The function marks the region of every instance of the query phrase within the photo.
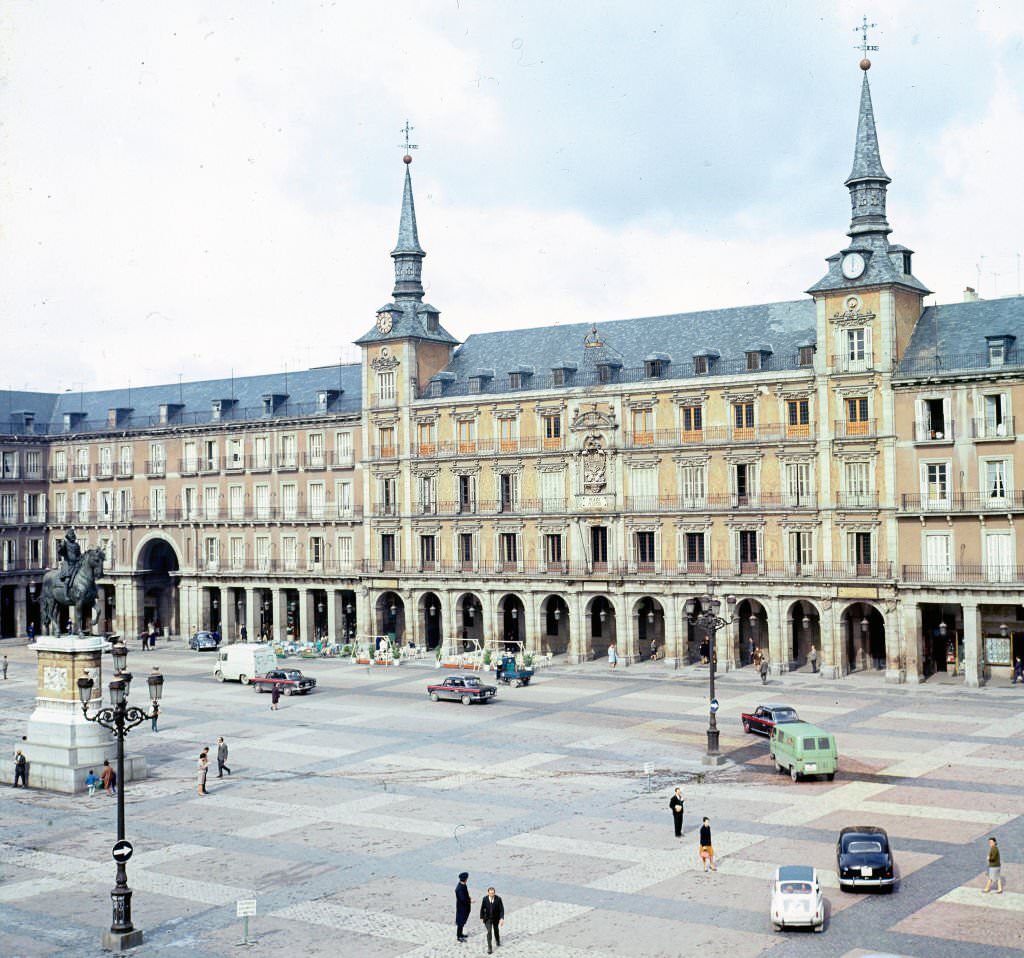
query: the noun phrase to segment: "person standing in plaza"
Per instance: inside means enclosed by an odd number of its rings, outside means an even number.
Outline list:
[[[240,639],[242,643],[246,643],[248,634],[246,626],[243,624],[240,628]]]
[[[1012,684],[1016,684],[1019,680],[1024,682],[1024,662],[1019,655],[1014,658],[1014,671],[1012,680]],[[5,656],[4,674],[6,679],[6,658]]]
[[[116,795],[116,774],[110,765],[109,760],[104,760],[103,768],[101,772],[101,779],[105,793],[109,796]]]
[[[27,777],[27,760],[22,750],[17,749],[14,758],[14,776],[13,787],[18,787],[19,781],[23,787],[28,788]]]
[[[222,778],[225,771],[231,776],[231,770],[226,764],[228,756],[228,747],[225,742],[223,737],[218,737],[217,753],[218,777]]]
[[[997,894],[1001,894],[1003,890],[1003,885],[1001,877],[1001,862],[1000,853],[996,837],[990,837],[988,840],[989,845],[987,857],[987,879],[986,884],[982,891],[987,894],[995,881]]]
[[[203,749],[199,754],[197,765],[197,791],[199,795],[203,796],[207,795],[206,784],[209,764],[207,756],[209,750]]]
[[[818,654],[815,645],[811,644],[808,659],[812,669],[812,673],[818,673]]]
[[[617,664],[618,659],[616,643],[614,641],[609,644],[607,653],[609,666],[611,668],[615,668]]]
[[[96,791],[99,780],[94,774],[94,770],[90,769],[89,773],[85,781],[88,790],[88,794],[90,797],[94,796]]]
[[[672,812],[675,832],[675,837],[683,837],[683,831],[684,807],[684,801],[680,787],[676,787],[673,794],[670,799],[669,806]]]
[[[3,679],[6,680],[8,671],[8,659],[6,655],[4,655],[2,661],[2,667]]]
[[[151,718],[151,730],[154,732],[158,732],[158,720],[159,712],[158,708],[155,708]],[[158,675],[160,671],[158,667],[153,667],[151,671],[151,675]]]
[[[271,710],[279,710],[278,702],[281,694],[279,686],[275,684],[271,692]]]
[[[704,873],[709,870],[718,871],[715,862],[715,855],[712,840],[710,822],[708,818],[704,816],[699,834],[699,853],[703,866]]]
[[[492,953],[492,935],[496,946],[500,947],[500,928],[503,924],[504,910],[502,899],[496,895],[494,886],[487,888],[487,895],[482,901],[480,917],[485,925],[487,933],[488,954]]]
[[[457,941],[465,941],[469,938],[464,933],[464,927],[471,914],[472,899],[469,893],[467,883],[469,874],[463,871],[459,876],[459,882],[455,888],[456,906],[456,913],[455,920],[457,931]]]
[[[763,684],[766,684],[769,671],[769,663],[767,655],[766,653],[761,661],[760,668],[760,676]]]

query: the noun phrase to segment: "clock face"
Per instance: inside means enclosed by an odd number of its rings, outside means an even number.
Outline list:
[[[864,258],[861,254],[854,252],[846,255],[842,262],[842,274],[848,279],[854,279],[858,277],[863,273],[866,264]]]
[[[390,332],[393,326],[393,321],[391,313],[385,311],[377,314],[376,325],[379,332],[386,334]]]

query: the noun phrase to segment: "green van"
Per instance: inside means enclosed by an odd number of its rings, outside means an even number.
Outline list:
[[[773,727],[770,740],[770,757],[774,762],[777,771],[788,771],[794,783],[802,775],[825,775],[829,781],[833,780],[838,767],[838,755],[835,737],[829,732],[810,724],[802,722],[787,722]]]

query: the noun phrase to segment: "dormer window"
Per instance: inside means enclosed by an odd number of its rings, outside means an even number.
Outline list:
[[[694,371],[695,375],[705,375],[708,373],[709,369],[708,357],[704,355],[694,356]]]
[[[518,389],[522,388],[523,382],[523,374],[518,372],[514,372],[510,374],[509,381],[509,385],[511,389]]]
[[[815,349],[814,345],[801,345],[799,348],[798,362],[801,367],[813,366],[814,360]]]
[[[1004,364],[1005,360],[1005,345],[1002,340],[997,342],[990,342],[988,348],[989,365],[994,366],[1000,366]]]
[[[173,423],[178,417],[184,405],[180,403],[164,403],[159,405],[159,420],[160,424],[166,424]]]
[[[912,272],[911,265],[912,254],[909,252],[904,252],[902,255],[903,265],[903,273],[910,276]]]
[[[748,371],[761,369],[762,363],[762,354],[758,351],[746,351],[746,368]]]
[[[552,369],[552,386],[561,386],[565,385],[565,377],[566,371],[563,369]]]
[[[570,384],[573,374],[577,368],[575,363],[564,362],[561,364],[552,368],[551,379],[552,386],[562,386]]]
[[[645,362],[645,373],[648,378],[661,378],[664,370],[664,365],[663,361],[659,359],[649,360]]]

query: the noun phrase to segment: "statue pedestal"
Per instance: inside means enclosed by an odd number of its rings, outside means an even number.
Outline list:
[[[85,635],[40,636],[33,647],[37,653],[38,671],[36,707],[29,720],[27,739],[22,748],[29,762],[28,779],[30,787],[68,793],[84,792],[86,778],[91,768],[99,778],[105,758],[116,766],[116,740],[110,731],[83,717],[76,680],[87,675],[95,681],[95,696],[90,711],[100,704],[99,697],[106,691],[102,682],[102,655],[108,644],[101,636]],[[125,756],[125,778],[130,781],[147,777],[144,757],[129,758]]]

